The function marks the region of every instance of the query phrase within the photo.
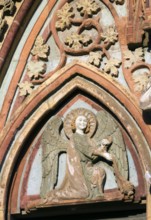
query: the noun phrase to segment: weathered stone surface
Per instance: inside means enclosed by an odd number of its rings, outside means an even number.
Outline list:
[[[147,219],[150,219],[151,205],[147,182],[144,178],[145,172],[150,172],[151,156],[151,128],[150,119],[146,115],[145,109],[150,111],[150,77],[151,69],[150,54],[151,4],[150,0],[127,1],[121,0],[76,0],[69,1],[65,0],[37,1],[26,0],[22,1],[0,1],[1,21],[0,29],[4,31],[1,36],[0,65],[4,65],[2,71],[1,79],[6,75],[5,79],[2,84],[4,97],[1,102],[0,145],[0,162],[2,166],[0,184],[0,218],[4,220],[6,212],[19,213],[21,208],[25,209],[28,201],[38,199],[38,195],[34,194],[32,198],[26,192],[30,170],[34,171],[32,166],[37,150],[40,146],[41,137],[46,121],[53,116],[65,117],[74,107],[73,102],[82,103],[80,107],[87,109],[88,103],[91,111],[95,105],[94,112],[105,111],[111,114],[117,123],[126,143],[126,151],[129,155],[128,159],[135,170],[136,178],[132,178],[132,170],[129,177],[136,180],[136,191],[134,201],[140,201],[144,202],[147,196]],[[118,184],[120,191],[109,188],[106,194],[106,201],[114,201],[123,199],[121,177]],[[15,56],[10,63],[10,58],[16,47],[19,58],[15,61]],[[22,21],[27,25],[26,32],[22,33]],[[109,159],[112,155],[106,150],[104,155]],[[113,169],[117,175],[118,169],[114,163]],[[103,170],[99,177],[103,181],[104,177]],[[113,180],[114,172],[107,173]],[[95,175],[90,175],[92,179],[96,180]],[[121,156],[119,149],[118,154],[120,162]],[[22,20],[27,13],[26,21]],[[20,27],[19,35],[15,35]],[[27,157],[30,161],[27,167]],[[16,177],[11,175],[16,172]],[[10,205],[6,204],[9,199]],[[79,202],[84,203],[85,199]],[[9,185],[11,194],[8,190]],[[97,131],[100,124],[98,123]]]

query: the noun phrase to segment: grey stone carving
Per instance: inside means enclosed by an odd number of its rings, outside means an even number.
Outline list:
[[[58,199],[66,200],[67,199],[82,199],[103,198],[104,183],[106,174],[104,169],[100,165],[102,160],[109,165],[114,171],[119,189],[124,196],[133,197],[134,191],[134,187],[128,180],[128,165],[126,151],[121,131],[120,131],[119,127],[110,115],[104,111],[98,112],[96,116],[89,110],[83,108],[79,108],[71,111],[66,117],[64,121],[58,116],[54,116],[49,122],[43,134],[42,141],[42,170],[41,199],[45,204]],[[54,188],[58,177],[58,157],[61,152],[66,152],[67,156],[65,177],[59,189]]]
[[[146,87],[141,97],[140,98],[140,106],[142,110],[151,110],[151,77],[150,77]]]

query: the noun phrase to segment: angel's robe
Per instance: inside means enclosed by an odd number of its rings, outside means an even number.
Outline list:
[[[88,141],[88,139],[86,135],[81,135],[77,133],[76,132],[73,136],[72,141],[69,142],[69,145],[67,149],[67,168],[65,177],[63,182],[59,189],[55,190],[55,195],[53,192],[53,196],[64,199],[71,199],[86,198],[89,196],[90,192],[89,185],[87,181],[88,175],[88,169],[91,173],[91,166],[87,168],[87,164],[92,161],[92,147]]]

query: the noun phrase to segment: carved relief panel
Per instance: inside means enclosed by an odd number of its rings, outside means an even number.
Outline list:
[[[119,201],[123,203],[137,204],[141,206],[145,202],[147,185],[144,178],[146,170],[150,173],[150,128],[143,120],[139,100],[143,109],[150,108],[150,68],[149,51],[140,44],[132,47],[131,40],[135,34],[128,32],[129,28],[136,25],[133,18],[128,14],[129,1],[119,0],[63,0],[59,1],[49,1],[41,3],[38,10],[42,7],[40,16],[37,23],[33,29],[34,36],[28,38],[20,59],[16,65],[10,86],[5,94],[9,94],[4,101],[2,109],[2,133],[0,139],[1,149],[0,160],[8,153],[9,163],[5,162],[2,172],[2,180],[0,191],[1,195],[0,204],[5,204],[5,182],[9,185],[9,181],[13,180],[9,187],[10,193],[7,198],[9,203],[10,214],[30,216],[30,212],[64,205],[85,204]],[[133,5],[138,6],[136,12],[147,13],[148,1],[132,1]],[[146,86],[145,95],[142,94]],[[45,15],[45,20],[40,21]],[[146,30],[142,25],[141,30]],[[37,27],[40,22],[41,26]]]
[[[101,162],[102,160],[109,165],[115,174],[118,187],[125,198],[132,199],[134,195],[134,187],[128,180],[128,164],[126,151],[122,135],[119,128],[112,118],[108,114],[103,111],[99,111],[96,116],[90,111],[84,108],[77,108],[69,113],[64,120],[63,130],[59,131],[63,123],[61,117],[55,116],[50,120],[42,135],[42,180],[40,190],[40,197],[43,198],[39,201],[29,202],[29,207],[33,208],[32,205],[41,206],[53,203],[54,202],[60,202],[60,200],[85,199],[89,199],[89,200],[98,198],[103,199],[104,197],[103,190],[104,192],[105,171],[101,166]],[[57,171],[59,170],[58,157],[62,152],[66,152],[66,167],[65,176],[62,183],[58,189],[54,189],[58,181],[58,176]]]
[[[97,104],[82,95],[78,95],[68,104],[68,108],[64,107],[57,115],[52,116],[41,130],[36,139],[32,142],[31,147],[26,154],[22,167],[17,178],[24,179],[19,188],[21,189],[17,193],[21,208],[25,212],[32,212],[32,210],[40,209],[44,207],[49,207],[60,204],[86,203],[110,201],[139,201],[144,193],[143,183],[141,179],[142,172],[138,161],[137,154],[134,149],[132,143],[118,122],[113,117],[110,113],[103,109]],[[15,210],[15,202],[12,205],[12,211]]]

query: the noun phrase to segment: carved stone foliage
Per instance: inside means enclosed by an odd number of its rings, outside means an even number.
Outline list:
[[[123,52],[124,57],[125,61],[124,62],[124,67],[128,70],[124,70],[127,81],[131,90],[139,99],[144,90],[148,81],[148,78],[151,74],[147,72],[146,74],[146,67],[150,72],[151,68],[151,67],[149,59],[146,59],[146,54],[151,51],[150,50],[150,43],[151,15],[150,17],[151,11],[151,4],[150,0],[140,0],[136,1],[129,1],[129,17],[128,19],[129,21],[127,25],[127,44],[129,45],[133,45],[133,50],[128,49]],[[134,75],[133,72],[134,69],[142,72],[144,67],[144,73],[139,75]],[[137,44],[142,45],[142,47],[137,47]],[[145,38],[143,44],[143,38]]]
[[[134,52],[133,52],[129,50],[128,50],[124,52],[125,64],[125,68],[129,68],[134,64],[135,64],[140,61],[144,61],[144,55],[143,48],[138,48],[137,50],[136,48]]]
[[[42,77],[42,72],[43,74],[46,70],[46,63],[42,61],[36,62],[38,61],[34,62],[36,61],[30,61],[27,66],[28,70],[28,74],[30,78],[37,78]]]
[[[31,54],[35,57],[37,57],[39,59],[47,59],[49,50],[49,46],[46,44],[44,42],[43,38],[40,36],[38,36],[35,42],[33,49],[31,50]]]
[[[90,200],[97,198],[101,200],[104,199],[104,184],[106,173],[102,166],[102,162],[106,164],[114,173],[118,187],[124,199],[133,199],[134,193],[134,187],[128,180],[128,166],[127,155],[125,146],[121,131],[120,131],[119,127],[109,114],[104,111],[100,111],[96,115],[89,110],[83,108],[79,108],[69,112],[63,122],[60,116],[54,116],[49,122],[42,136],[42,178],[40,194],[41,199],[29,202],[26,209],[48,205],[60,201],[78,199]],[[58,158],[62,152],[66,152],[67,156],[66,163],[66,171],[64,179],[60,187],[55,189],[55,186],[58,181],[58,171],[59,167]]]
[[[104,8],[102,1],[92,0],[77,1],[71,0],[73,1],[65,1],[61,4],[59,6],[52,16],[53,18],[49,25],[51,35],[59,50],[60,56],[60,60],[55,68],[52,70],[47,62],[50,61],[49,50],[52,54],[54,52],[50,49],[52,45],[47,42],[48,38],[44,34],[36,38],[34,45],[31,51],[32,58],[28,62],[26,68],[27,74],[18,85],[20,91],[19,96],[25,97],[31,93],[40,84],[49,78],[56,71],[64,67],[69,57],[78,58],[80,59],[85,56],[84,62],[94,66],[99,70],[113,77],[119,78],[122,71],[131,91],[139,97],[143,91],[148,79],[145,74],[137,75],[133,74],[133,69],[140,69],[146,65],[145,54],[143,46],[132,50],[126,46],[126,47],[121,48],[121,55],[117,56],[111,53],[114,46],[120,45],[119,32],[119,27],[114,21],[114,25],[102,25],[102,12]],[[114,6],[123,7],[125,1],[110,1]],[[150,69],[150,64],[147,64],[147,68]]]
[[[104,57],[105,56],[109,61],[110,57],[108,51],[109,47],[113,44],[118,40],[118,34],[115,27],[111,26],[104,30],[102,28],[100,23],[100,19],[101,7],[97,2],[93,0],[89,0],[81,1],[80,0],[75,3],[74,1],[70,3],[66,3],[57,13],[57,17],[56,21],[55,26],[59,34],[61,32],[63,40],[63,49],[66,54],[75,55],[81,55],[85,53],[91,56],[88,58],[88,62],[96,66],[100,66],[102,61],[101,57],[93,59],[92,56],[95,57],[99,54]],[[61,41],[60,36],[59,39]]]
[[[38,36],[31,52],[32,58],[27,65],[27,77],[21,81],[22,86],[27,79],[32,85],[32,89],[36,88],[41,83],[47,79],[56,71],[64,67],[67,62],[68,57],[79,57],[85,56],[85,62],[94,66],[103,72],[112,76],[118,78],[121,71],[123,71],[126,80],[131,90],[137,95],[141,92],[138,86],[140,80],[132,74],[134,68],[140,69],[145,64],[145,58],[144,49],[141,47],[132,50],[126,47],[121,48],[121,56],[112,54],[112,47],[120,43],[119,38],[119,28],[115,23],[111,25],[102,25],[102,17],[103,3],[96,0],[86,0],[82,1],[80,0],[76,1],[72,0],[73,1],[66,1],[57,8],[53,15],[53,18],[49,26],[51,34],[60,52],[60,60],[55,68],[51,70],[47,68],[46,62],[49,60],[49,46],[51,50],[51,45],[47,44],[47,38],[43,36]],[[114,1],[112,0],[113,6],[118,5],[118,7],[123,7],[125,1]],[[143,1],[139,3],[143,8]],[[30,94],[32,91],[31,89],[26,95]],[[22,97],[26,93],[20,93]],[[150,68],[150,65],[146,65]]]
[[[126,42],[122,39],[126,29],[122,29],[120,21],[124,18],[119,18],[114,7],[120,8],[125,6],[125,1],[115,0],[102,1],[98,0],[72,0],[68,1],[62,0],[56,1],[56,8],[51,1],[46,1],[52,5],[46,8],[51,18],[49,25],[47,20],[43,21],[44,26],[38,29],[36,24],[36,32],[33,26],[34,33],[40,33],[33,46],[34,36],[30,45],[30,55],[24,56],[24,64],[28,59],[26,66],[18,65],[15,70],[16,78],[20,91],[20,96],[25,97],[30,94],[31,95],[18,109],[16,108],[24,98],[17,99],[17,91],[14,99],[11,98],[15,85],[9,88],[8,96],[2,114],[3,117],[4,110],[10,107],[4,131],[1,138],[2,148],[2,161],[4,153],[10,152],[9,160],[3,172],[5,179],[3,182],[9,184],[11,170],[23,146],[33,129],[38,125],[38,134],[29,150],[32,155],[29,165],[21,178],[16,180],[19,184],[20,179],[26,178],[26,183],[29,176],[29,172],[34,159],[37,155],[37,149],[40,145],[42,160],[40,162],[40,169],[42,166],[42,177],[39,183],[40,194],[29,194],[20,190],[18,197],[16,197],[16,207],[21,207],[21,212],[24,208],[31,209],[37,207],[41,207],[56,203],[66,203],[62,201],[80,201],[85,202],[94,200],[99,201],[103,201],[106,195],[104,184],[109,175],[104,168],[103,164],[108,168],[116,182],[116,192],[121,200],[134,200],[134,187],[129,180],[129,175],[126,146],[130,149],[128,145],[131,144],[130,136],[133,144],[139,152],[138,157],[145,163],[145,158],[150,157],[143,153],[148,151],[148,146],[146,143],[150,141],[150,136],[149,129],[141,117],[141,112],[133,96],[125,90],[115,81],[119,79],[124,82],[123,74],[131,91],[140,92],[144,90],[144,94],[141,100],[144,106],[150,106],[150,63],[147,64],[145,54],[143,48],[131,47],[128,48]],[[77,109],[69,112],[67,116],[61,118],[62,112],[69,110],[69,103],[64,110],[63,108],[60,112],[56,106],[60,106],[65,97],[70,98],[71,92],[77,90],[94,97],[93,101],[97,99],[100,104],[114,114],[116,111],[116,118],[120,121],[120,125],[106,112],[102,110],[98,112],[99,105],[95,114],[86,109],[87,103],[84,104],[85,109]],[[58,171],[60,167],[58,158],[62,153],[66,154],[66,171],[60,186],[56,189],[56,184],[58,180]],[[107,11],[116,18],[111,24],[107,25],[102,22],[103,13]],[[40,120],[48,116],[48,112],[59,112],[59,113],[50,119],[46,128],[39,128],[44,122]],[[5,189],[5,184],[2,184],[1,205],[5,204],[7,193],[7,189]],[[149,73],[143,73],[142,76],[133,74],[135,71],[147,67]],[[80,67],[72,61],[76,59],[81,60]],[[27,183],[21,185],[17,188],[26,190]],[[53,65],[50,66],[51,58],[55,57]],[[141,199],[141,195],[145,195],[144,191],[140,193],[139,202]],[[53,7],[53,14],[47,9]],[[108,99],[108,95],[113,96],[113,99]],[[122,107],[115,104],[119,101]],[[38,89],[32,94],[33,88]],[[52,102],[45,101],[48,97]],[[19,73],[19,66],[23,69]],[[12,109],[17,110],[15,115]],[[14,196],[17,190],[15,185]],[[56,54],[55,46],[59,54]],[[144,135],[140,135],[140,129]],[[131,122],[131,115],[134,121]],[[22,204],[19,206],[19,199]],[[134,154],[130,152],[132,158]],[[138,179],[142,176],[138,174]],[[112,9],[114,13],[109,12]],[[121,133],[121,127],[124,128]],[[36,147],[33,145],[36,141]],[[29,37],[28,42],[32,39]],[[91,107],[96,104],[92,103]],[[124,113],[128,110],[127,115]],[[116,80],[112,78],[116,76]],[[8,104],[12,102],[12,106]]]
[[[54,73],[62,68],[73,59],[81,59],[89,65],[92,65],[103,73],[115,78],[119,81],[126,81],[130,89],[136,96],[140,96],[141,91],[140,87],[143,87],[144,83],[140,83],[141,80],[137,78],[133,74],[133,68],[137,69],[142,68],[142,65],[146,65],[144,49],[141,47],[131,50],[123,39],[127,39],[123,32],[126,36],[126,25],[122,28],[120,22],[121,17],[116,14],[116,9],[118,9],[126,7],[125,1],[109,1],[109,7],[105,5],[103,1],[94,0],[74,1],[76,0],[68,1],[63,0],[59,2],[54,12],[53,10],[52,18],[48,26],[41,35],[37,37],[31,51],[31,60],[28,61],[26,67],[26,76],[22,78],[20,76],[21,82],[18,84],[21,91],[25,91],[19,93],[19,96],[26,96],[28,95],[42,83],[54,74]],[[51,50],[52,42],[54,43],[58,51],[57,59],[52,61],[53,65],[51,67],[51,58],[55,55],[56,51]],[[104,11],[111,14],[110,20],[102,21]],[[150,64],[147,64],[148,69],[150,69]],[[50,35],[53,40],[54,41],[50,41]],[[27,86],[27,81],[29,82]]]
[[[19,83],[18,85],[20,89],[20,96],[25,96],[31,93],[32,91],[33,86],[32,83],[31,83],[27,81],[23,82],[25,83]]]
[[[147,86],[150,76],[151,75],[147,72],[143,72],[142,74],[136,75],[133,74],[133,79],[135,84],[134,88],[136,92],[140,92],[142,93],[146,90]]]
[[[3,30],[5,25],[6,25],[6,21],[4,17],[5,17],[6,12],[10,12],[8,13],[12,14],[14,9],[14,4],[13,0],[9,0],[5,1],[6,0],[1,0],[0,3],[0,5],[2,8],[0,20],[0,32],[1,34]]]
[[[43,78],[43,74],[46,72],[47,64],[46,64],[49,51],[49,47],[46,43],[45,45],[43,38],[40,36],[38,36],[36,40],[33,48],[31,51],[32,56],[33,56],[31,61],[28,62],[27,67],[27,71],[28,77],[31,79],[28,81],[24,80],[23,82],[19,83],[18,84],[20,92],[19,96],[25,96],[31,94],[32,90],[34,89],[34,85],[31,81],[35,79]]]
[[[0,12],[0,37],[1,37],[4,31],[6,25],[8,25],[6,20],[5,17],[9,15],[13,15],[15,8],[15,1],[13,0],[0,0],[0,9],[1,7]]]
[[[118,33],[117,29],[115,25],[109,25],[104,28],[101,23],[101,13],[102,3],[95,0],[80,0],[76,1],[72,0],[73,1],[66,1],[62,6],[57,9],[53,16],[53,20],[50,25],[51,29],[51,33],[60,51],[60,61],[58,65],[55,69],[51,71],[47,70],[47,66],[38,61],[42,58],[42,61],[47,61],[49,53],[49,47],[48,45],[42,36],[38,36],[36,40],[33,48],[31,51],[33,61],[27,64],[27,70],[29,78],[30,83],[33,83],[33,89],[36,85],[41,83],[51,76],[54,72],[63,67],[66,63],[68,56],[82,56],[86,54],[87,58],[86,62],[98,68],[114,77],[118,77],[120,67],[122,63],[120,59],[112,57],[111,53],[108,50],[114,45],[118,42]],[[123,4],[125,1],[113,1],[117,4]],[[35,66],[37,61],[37,67]],[[31,72],[31,66],[33,67]],[[34,66],[37,68],[34,70]]]

